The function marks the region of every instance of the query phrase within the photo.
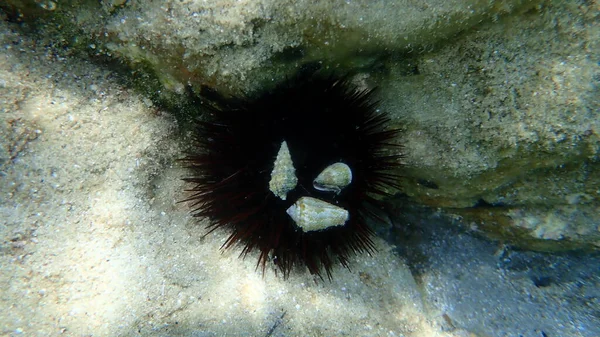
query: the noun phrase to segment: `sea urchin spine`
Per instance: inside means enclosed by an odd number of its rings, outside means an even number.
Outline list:
[[[348,258],[353,254],[373,251],[372,231],[367,224],[367,218],[377,216],[373,210],[378,206],[379,198],[389,196],[389,191],[398,188],[401,147],[394,142],[400,130],[387,128],[390,120],[386,114],[377,110],[370,90],[359,91],[345,79],[303,73],[262,94],[248,98],[225,98],[214,95],[208,103],[208,112],[196,125],[194,150],[184,160],[190,170],[190,177],[183,179],[191,184],[187,201],[191,204],[193,216],[210,218],[209,231],[221,228],[231,231],[224,248],[237,244],[243,245],[242,255],[259,250],[258,264],[264,269],[267,261],[271,261],[287,276],[295,266],[306,266],[311,273],[321,276],[324,270],[331,279],[331,272],[335,259],[348,268]],[[310,198],[321,201],[335,210],[347,212],[347,218],[333,226],[316,223],[310,225],[319,230],[303,230],[286,211],[305,198]],[[336,163],[343,163],[351,173],[351,183],[336,187],[316,188],[312,185],[325,168]],[[279,159],[289,161],[285,187],[281,188],[272,179],[281,172],[276,172]]]

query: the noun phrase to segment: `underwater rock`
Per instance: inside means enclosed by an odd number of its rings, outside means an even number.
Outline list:
[[[56,40],[71,44],[77,51],[101,58],[113,58],[132,67],[142,78],[154,80],[157,85],[146,92],[163,97],[182,91],[187,83],[197,88],[205,84],[222,92],[236,93],[241,90],[248,92],[294,73],[299,64],[318,61],[342,71],[368,68],[379,62],[383,55],[416,51],[421,53],[434,44],[478,24],[535,4],[537,0],[499,0],[495,1],[457,0],[423,2],[384,0],[375,2],[368,0],[355,0],[342,3],[310,0],[288,1],[261,0],[235,2],[222,0],[208,1],[174,1],[164,0],[148,2],[116,1],[83,1],[74,6],[67,2],[57,2],[54,11],[45,10],[41,4],[47,1],[28,0],[22,1],[11,0],[0,6],[18,20],[40,25],[46,34],[54,34]],[[47,20],[39,20],[42,13]]]
[[[600,69],[591,55],[600,55],[597,3],[584,1],[577,5],[566,2],[529,0],[482,1],[468,0],[413,2],[355,0],[343,5],[305,0],[285,3],[263,0],[232,4],[228,1],[85,2],[75,7],[58,3],[52,12],[40,7],[40,1],[10,1],[0,5],[9,22],[24,22],[65,45],[66,54],[88,54],[96,59],[113,59],[134,69],[136,86],[154,100],[180,106],[186,84],[195,89],[205,85],[225,94],[257,91],[297,71],[298,66],[317,61],[325,68],[356,74],[361,85],[380,88],[381,104],[406,131],[402,143],[406,153],[403,192],[418,202],[454,212],[460,209],[475,217],[474,223],[489,223],[484,205],[494,206],[494,214],[503,213],[503,226],[479,226],[484,232],[493,227],[502,238],[507,232],[518,233],[514,242],[528,247],[529,238],[553,243],[569,241],[575,247],[600,247],[600,232],[595,215],[599,207],[600,136],[598,90]],[[550,209],[561,209],[559,219]]]
[[[381,90],[383,109],[396,112],[405,129],[402,135],[406,166],[403,172],[403,192],[417,202],[441,209],[467,220],[470,226],[496,239],[504,240],[522,248],[549,251],[579,248],[600,249],[600,193],[600,128],[598,90],[600,82],[600,65],[587,56],[600,54],[600,47],[597,5],[591,4],[575,7],[565,3],[553,2],[546,6],[481,26],[477,31],[463,36],[433,52],[389,65],[390,73],[376,82]],[[555,30],[556,22],[561,22],[561,30]]]

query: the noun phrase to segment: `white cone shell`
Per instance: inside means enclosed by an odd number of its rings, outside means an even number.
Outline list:
[[[274,163],[274,167],[271,173],[271,179],[269,183],[269,190],[284,201],[287,197],[287,193],[294,189],[297,184],[297,179],[291,156],[286,141],[283,141],[281,145]]]
[[[350,167],[342,162],[338,162],[328,166],[317,176],[313,182],[314,188],[321,191],[326,191],[338,193],[344,188],[350,184],[352,180],[352,173]]]
[[[291,206],[286,211],[299,227],[301,227],[304,232],[323,230],[335,226],[339,226],[345,224],[349,217],[348,211],[342,208],[312,197],[302,197]]]

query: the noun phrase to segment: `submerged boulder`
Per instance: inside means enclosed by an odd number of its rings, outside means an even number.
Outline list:
[[[198,1],[177,1],[167,0],[147,2],[133,1],[68,1],[58,2],[33,0],[19,1],[10,0],[2,6],[13,20],[37,24],[39,18],[44,18],[42,30],[68,45],[97,57],[108,57],[126,63],[133,69],[152,76],[161,84],[151,89],[167,96],[169,92],[181,92],[186,85],[198,86],[207,85],[222,92],[238,93],[252,91],[295,72],[299,64],[315,61],[321,62],[326,66],[346,71],[371,68],[380,60],[390,54],[409,50],[427,50],[433,43],[471,28],[483,21],[490,21],[508,13],[535,5],[539,0],[511,0],[491,1],[469,0],[399,1],[391,0],[380,1],[360,0],[347,1],[277,0],[237,1],[224,0]]]
[[[405,59],[388,65],[390,72],[380,79],[384,108],[396,114],[398,123],[406,128],[403,139],[405,145],[407,168],[404,192],[421,203],[441,208],[463,217],[467,223],[497,238],[508,239],[526,248],[549,250],[572,248],[600,248],[600,65],[597,57],[600,53],[600,30],[598,4],[579,5],[548,1],[544,6],[479,27],[478,31],[466,34],[434,52]]]
[[[120,67],[136,86],[156,102],[171,101],[176,106],[185,100],[186,87],[195,91],[205,85],[225,94],[252,93],[282,80],[307,63],[319,62],[322,68],[354,74],[362,86],[379,86],[382,107],[393,115],[395,124],[405,129],[402,141],[407,154],[403,192],[418,202],[457,214],[473,227],[502,240],[508,239],[522,247],[549,250],[600,246],[599,93],[600,83],[598,5],[594,2],[566,3],[559,1],[517,0],[491,1],[466,0],[398,1],[255,1],[166,1],[8,1],[0,5],[6,19],[31,27],[69,55],[75,53]]]

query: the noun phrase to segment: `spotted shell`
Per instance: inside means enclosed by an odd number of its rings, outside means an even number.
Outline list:
[[[323,230],[335,226],[344,225],[349,218],[349,214],[347,210],[318,199],[310,197],[301,197],[296,202],[296,203],[289,207],[286,212],[304,232]]]
[[[274,163],[274,167],[271,173],[271,179],[269,183],[269,190],[282,200],[286,200],[287,194],[289,192],[295,188],[298,180],[295,174],[295,170],[289,150],[286,141],[283,141],[281,145]]]
[[[341,162],[339,162],[328,166],[314,179],[313,184],[314,188],[321,191],[325,191],[339,193],[344,188],[350,184],[352,180],[352,172],[349,166]]]

